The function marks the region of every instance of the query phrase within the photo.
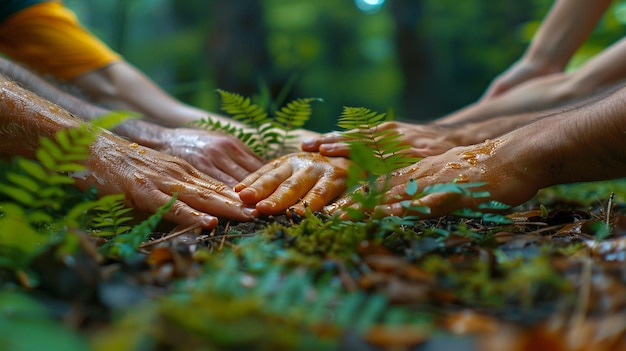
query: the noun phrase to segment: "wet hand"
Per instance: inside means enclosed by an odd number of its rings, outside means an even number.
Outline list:
[[[235,137],[218,132],[211,132],[202,130],[186,128],[164,129],[162,140],[154,148],[165,153],[182,158],[199,170],[216,179],[230,186],[234,186],[252,172],[257,170],[263,165],[263,161],[246,145]]]
[[[350,161],[344,158],[336,157],[325,157],[315,153],[306,153],[302,152],[287,155],[271,161],[260,169],[249,176],[234,188],[239,194],[242,201],[247,204],[256,204],[256,210],[262,214],[279,214],[291,207],[302,215],[307,207],[314,211],[318,211],[326,204],[344,192],[346,188],[347,171]]]
[[[471,146],[454,148],[443,154],[425,158],[414,165],[393,172],[388,184],[389,190],[385,191],[380,205],[372,209],[366,209],[354,201],[349,193],[324,209],[331,214],[337,214],[346,219],[350,218],[344,210],[350,208],[372,214],[376,217],[380,216],[416,214],[423,218],[432,218],[441,216],[463,208],[477,209],[480,203],[492,200],[496,200],[512,206],[518,205],[529,199],[538,191],[539,187],[524,165],[516,163],[515,154],[506,149],[520,147],[499,139]],[[491,195],[485,197],[475,198],[470,195],[451,192],[433,193],[414,200],[407,193],[407,184],[411,179],[415,180],[420,190],[435,184],[484,182],[486,184],[470,189],[471,192],[486,191]],[[430,208],[430,213],[410,211],[405,208],[407,204],[413,207],[426,206]],[[384,179],[380,178],[375,186],[379,188],[383,186]],[[369,191],[365,186],[355,191]]]
[[[217,217],[226,217],[234,220],[245,221],[253,219],[254,209],[245,207],[236,192],[226,185],[200,172],[182,159],[149,149],[106,133],[98,137],[91,149],[91,155],[87,162],[87,172],[74,174],[80,188],[85,189],[91,185],[95,185],[99,195],[116,194],[124,194],[128,206],[147,213],[153,213],[170,200],[173,194],[177,193],[177,199],[168,213],[163,217],[167,220],[184,225],[199,225],[204,228],[214,228],[217,224]]]
[[[402,151],[414,157],[424,157],[440,154],[459,144],[452,139],[449,128],[431,125],[420,125],[398,122],[385,122],[376,127],[378,131],[385,130],[393,130],[398,134],[402,135],[403,143],[411,148]],[[347,142],[348,138],[342,133],[338,132],[332,132],[303,142],[302,147],[303,151],[318,152],[324,156],[349,157],[349,145]]]

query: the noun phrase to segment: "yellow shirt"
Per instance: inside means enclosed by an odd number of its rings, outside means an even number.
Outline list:
[[[68,80],[80,75],[106,66],[121,59],[119,55],[88,31],[81,25],[73,12],[63,6],[62,2],[50,1],[33,5],[12,15],[0,24],[0,52],[14,60],[22,63],[43,74],[49,74],[61,80]]]

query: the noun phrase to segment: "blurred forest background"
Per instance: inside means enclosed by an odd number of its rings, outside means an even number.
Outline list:
[[[491,80],[520,56],[551,5],[551,0],[498,1],[492,0],[205,0],[65,0],[66,5],[77,13],[83,24],[173,95],[188,103],[213,111],[219,111],[218,88],[253,97],[260,103],[275,104],[302,97],[323,97],[324,102],[316,105],[308,128],[322,132],[332,130],[343,106],[361,106],[382,112],[392,110],[398,120],[425,121],[444,115],[478,99]],[[568,69],[573,69],[582,62],[625,34],[626,1],[616,1],[585,46],[579,51]]]

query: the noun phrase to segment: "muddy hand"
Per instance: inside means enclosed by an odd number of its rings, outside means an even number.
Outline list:
[[[97,187],[99,195],[124,193],[128,205],[141,211],[153,213],[160,207],[168,202],[173,194],[177,193],[177,199],[164,218],[179,224],[191,225],[198,224],[205,228],[212,228],[216,226],[218,217],[225,217],[236,220],[244,221],[253,219],[253,209],[244,206],[235,192],[226,185],[198,171],[185,161],[138,145],[106,133],[99,136],[97,140],[92,146],[91,155],[87,162],[88,171],[74,175],[78,186],[84,189],[93,184]]]
[[[350,161],[344,158],[336,157],[325,157],[315,153],[306,153],[302,152],[287,155],[271,161],[260,169],[235,186],[242,201],[247,204],[256,204],[256,210],[262,214],[280,214],[292,206],[298,212],[302,214],[307,206],[314,211],[320,210],[323,206],[344,192],[346,188],[347,169]]]
[[[441,155],[425,158],[414,165],[398,170],[393,173],[381,204],[374,209],[363,209],[348,193],[324,209],[328,212],[339,215],[347,219],[346,208],[351,208],[373,213],[377,216],[416,214],[424,218],[431,218],[441,216],[463,208],[477,209],[480,203],[491,200],[497,200],[509,205],[517,205],[531,198],[540,187],[528,176],[523,164],[515,164],[515,153],[506,150],[511,146],[516,147],[502,138],[467,147],[456,147]],[[419,190],[435,184],[478,182],[486,184],[469,190],[473,192],[486,191],[491,195],[487,197],[474,198],[470,195],[448,192],[429,194],[413,201],[406,191],[407,185],[412,178],[416,181]],[[430,208],[430,213],[408,211],[402,203],[409,199],[411,207],[426,206]],[[364,188],[356,191],[365,191]],[[381,178],[378,185],[382,184]]]
[[[155,149],[184,159],[199,170],[216,179],[230,186],[234,186],[252,172],[257,170],[263,165],[263,161],[247,146],[235,137],[223,133],[184,128],[167,129],[160,144]]]

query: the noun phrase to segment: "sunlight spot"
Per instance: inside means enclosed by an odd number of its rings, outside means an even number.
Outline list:
[[[382,6],[385,2],[385,0],[355,0],[355,3],[358,9],[366,13],[373,13],[378,11]]]

